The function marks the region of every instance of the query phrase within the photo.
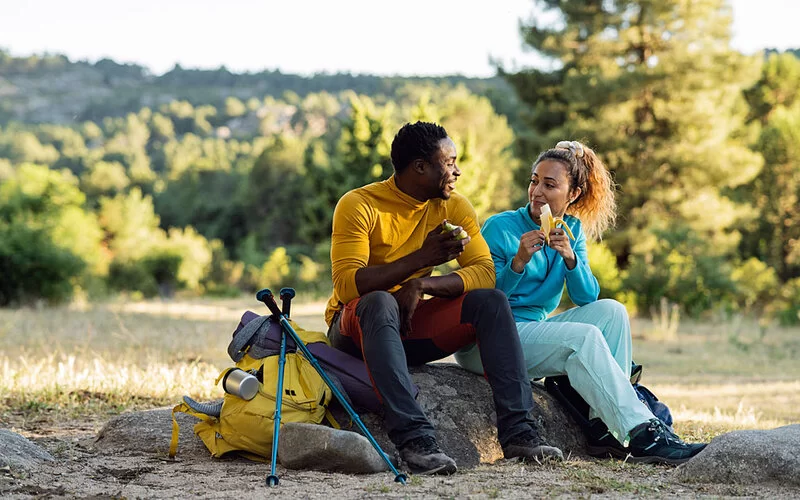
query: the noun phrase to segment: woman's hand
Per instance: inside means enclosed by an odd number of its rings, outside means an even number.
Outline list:
[[[524,269],[525,265],[531,260],[532,256],[542,248],[545,243],[544,233],[540,230],[534,230],[523,234],[520,239],[520,243],[516,255],[512,260],[511,267],[514,272],[520,274]]]
[[[576,265],[576,258],[573,250],[570,244],[569,238],[564,229],[560,228],[554,228],[550,230],[549,239],[549,246],[558,252],[562,257],[566,265],[569,270],[574,269]]]

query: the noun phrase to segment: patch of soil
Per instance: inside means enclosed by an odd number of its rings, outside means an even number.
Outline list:
[[[628,464],[609,460],[587,460],[570,458],[564,463],[529,464],[503,460],[469,469],[463,469],[453,476],[411,476],[407,485],[397,484],[390,472],[358,475],[290,470],[278,467],[279,485],[267,488],[265,481],[270,465],[237,458],[219,460],[208,457],[191,457],[175,460],[154,454],[128,453],[103,454],[94,449],[93,444],[100,423],[62,422],[50,428],[39,427],[33,432],[21,432],[55,456],[58,460],[30,472],[0,470],[0,497],[13,499],[94,497],[113,498],[183,498],[189,496],[203,498],[262,498],[266,497],[324,499],[343,498],[494,498],[603,496],[616,498],[649,497],[699,497],[716,496],[793,497],[800,495],[800,490],[773,485],[686,484],[675,481],[672,467]]]

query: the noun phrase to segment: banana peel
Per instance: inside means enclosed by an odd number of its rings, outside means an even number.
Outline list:
[[[544,204],[541,208],[541,213],[540,217],[541,223],[541,228],[544,233],[546,242],[549,244],[549,234],[552,229],[561,225],[572,240],[576,240],[570,229],[562,218],[553,217],[549,204]]]
[[[442,227],[444,232],[451,232],[453,231],[458,227],[447,221],[443,221]],[[462,228],[461,232],[454,238],[457,240],[462,240],[468,237],[468,233]]]

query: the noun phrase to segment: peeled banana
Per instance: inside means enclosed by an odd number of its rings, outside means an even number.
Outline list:
[[[541,222],[541,228],[545,235],[545,240],[549,245],[549,236],[550,230],[556,227],[560,224],[565,230],[571,239],[576,239],[563,218],[557,218],[553,217],[549,204],[544,204],[541,208],[541,214],[540,218]]]
[[[447,221],[444,221],[442,225],[445,232],[451,232],[453,231],[458,227]],[[462,240],[468,237],[468,234],[463,228],[460,233],[454,238],[457,240]]]

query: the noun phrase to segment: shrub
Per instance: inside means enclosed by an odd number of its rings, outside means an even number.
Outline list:
[[[43,299],[53,304],[69,300],[73,294],[75,281],[85,268],[85,262],[69,250],[55,245],[47,231],[28,227],[22,224],[9,224],[0,222],[0,295],[0,306],[21,304],[39,299]]]

